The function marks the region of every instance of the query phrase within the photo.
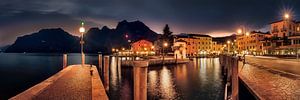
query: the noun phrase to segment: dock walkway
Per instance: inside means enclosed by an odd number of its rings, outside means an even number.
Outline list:
[[[95,66],[87,65],[86,64],[83,68],[81,65],[72,65],[67,67],[51,77],[44,81],[21,93],[16,96],[13,97],[9,100],[108,100],[106,93],[100,78],[98,74],[98,72]],[[91,72],[92,69],[92,74]]]
[[[268,58],[256,58],[258,59],[247,57],[246,60],[248,64],[243,65],[241,62],[239,65],[239,76],[240,78],[247,86],[259,99],[266,100],[299,100],[300,98],[300,81],[299,74],[297,71],[287,70],[288,69],[300,68],[299,64],[295,64],[296,62],[287,61],[276,59],[271,60]]]

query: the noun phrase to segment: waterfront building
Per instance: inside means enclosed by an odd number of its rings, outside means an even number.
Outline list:
[[[154,46],[152,42],[142,39],[142,40],[137,41],[131,44],[131,50],[134,54],[141,55],[155,54],[154,50]]]
[[[263,42],[263,50],[264,54],[271,55],[295,55],[297,52],[297,50],[299,54],[300,52],[298,48],[300,47],[300,22],[298,22],[289,17],[285,17],[284,19],[279,21],[273,22],[271,24],[271,36],[266,37],[262,42]]]
[[[174,58],[176,58],[176,55],[178,59],[186,59],[186,51],[187,45],[186,47],[187,43],[187,42],[183,40],[177,40],[175,41],[174,42],[174,47],[173,45],[174,53]]]
[[[217,45],[213,45],[213,47],[215,47],[219,49],[221,49],[220,52],[221,53],[233,53],[235,52],[237,47],[236,48],[237,43],[236,45],[236,40],[238,36],[239,35],[233,34],[232,35],[223,37],[214,37],[212,41],[217,43],[215,44]]]
[[[182,40],[186,42],[187,43],[186,48],[187,56],[196,56],[205,55],[210,53],[212,48],[212,37],[208,35],[196,34],[191,34],[181,33],[183,34],[176,35],[174,39],[174,41]]]
[[[223,45],[218,43],[214,41],[212,43],[211,53],[219,55],[217,54],[220,54],[223,50]]]
[[[263,48],[262,50],[263,44],[264,43],[260,41],[264,40],[266,35],[271,34],[267,32],[267,33],[252,31],[252,32],[240,35],[238,35],[236,40],[237,46],[237,52],[243,54],[247,54],[262,55],[263,53]]]

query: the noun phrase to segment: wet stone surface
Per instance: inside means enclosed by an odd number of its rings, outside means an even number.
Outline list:
[[[65,73],[65,75],[58,79],[55,83],[50,85],[47,89],[43,91],[34,98],[34,100],[91,100],[92,98],[92,92],[90,71],[90,67],[88,67],[74,66],[69,72]]]
[[[270,69],[264,68],[263,67],[263,66],[258,67],[253,65],[247,64],[245,66],[241,66],[244,64],[239,64],[240,66],[239,65],[240,70],[239,75],[242,80],[246,82],[246,83],[257,95],[263,99],[270,100],[300,100],[300,82],[299,78],[293,78],[297,76],[292,76],[292,78],[285,75],[280,72],[275,71],[275,72],[270,71]]]

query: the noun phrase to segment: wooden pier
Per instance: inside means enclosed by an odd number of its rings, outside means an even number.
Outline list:
[[[83,66],[79,65],[72,65],[67,67],[51,77],[44,81],[36,85],[17,95],[9,99],[12,100],[39,100],[43,99],[60,100],[72,100],[76,99],[89,100],[108,100],[108,98],[100,78],[97,71],[96,66],[87,65]]]

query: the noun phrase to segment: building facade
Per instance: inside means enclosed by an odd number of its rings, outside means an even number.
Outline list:
[[[266,33],[253,31],[247,34],[244,34],[237,36],[236,42],[237,44],[237,51],[235,51],[241,54],[250,54],[259,55],[263,55],[263,44],[264,43],[260,42],[266,38],[264,37],[270,33]]]
[[[174,42],[174,47],[173,45],[174,53],[174,58],[178,57],[176,58],[180,59],[186,59],[186,48],[187,42],[183,40],[177,40],[175,41]]]
[[[268,36],[262,41],[263,45],[263,50],[264,54],[269,55],[294,55],[298,53],[296,52],[300,53],[299,49],[300,47],[300,42],[299,44],[300,38],[300,22],[295,21],[290,18],[285,18],[285,19],[271,23],[271,32],[270,36]]]
[[[142,54],[148,54],[146,55],[150,54],[154,54],[154,47],[152,42],[145,40],[140,40],[138,41],[137,41],[131,44],[131,51],[135,54],[140,54],[144,55]]]
[[[194,34],[181,34],[176,36],[175,35],[174,41],[182,40],[186,42],[187,44],[186,48],[187,56],[194,56],[205,55],[210,53],[212,49],[212,37],[208,35]]]

